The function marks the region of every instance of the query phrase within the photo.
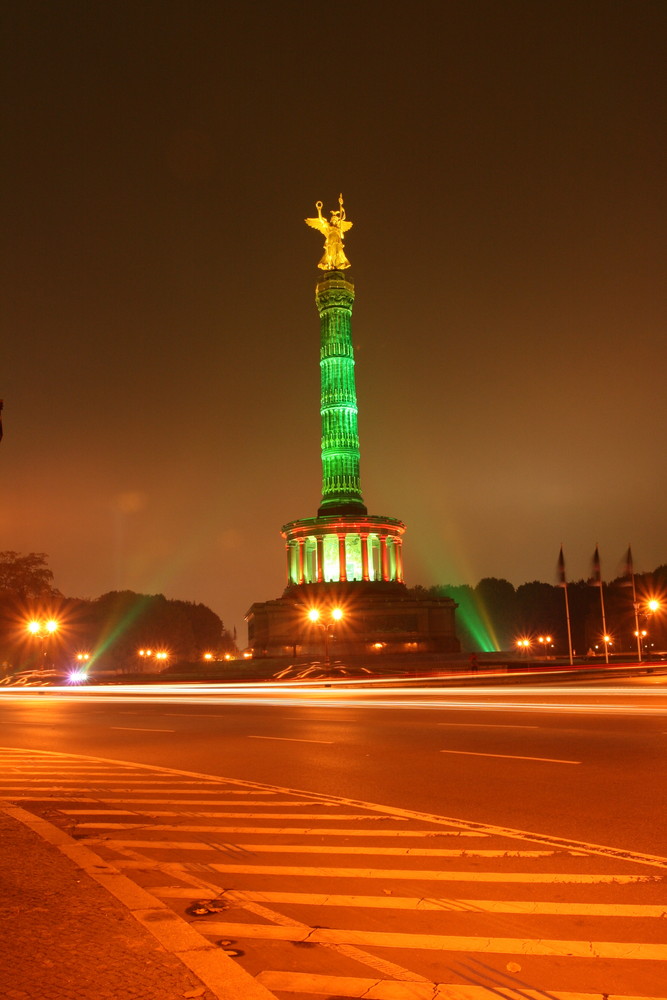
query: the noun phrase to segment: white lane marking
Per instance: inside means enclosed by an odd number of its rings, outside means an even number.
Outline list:
[[[151,732],[174,733],[175,731],[171,729],[146,728],[140,727],[125,727],[111,726],[110,729],[115,730],[130,731]]]
[[[508,759],[537,761],[544,762],[549,762],[567,764],[581,764],[581,761],[566,760],[514,755],[485,753],[444,749],[438,752],[460,755],[467,755]]]
[[[260,973],[256,978],[257,982],[272,991],[279,992],[341,997],[372,1000],[489,1000],[491,993],[486,986],[444,984],[402,983],[396,981],[332,976],[309,973],[267,970]],[[600,1000],[601,993],[561,992],[550,991],[548,997],[552,1000]],[[546,995],[543,990],[534,990],[521,987],[521,992],[514,994],[526,1000],[545,1000]],[[608,1000],[667,1000],[666,997],[624,996],[605,994]],[[502,993],[494,990],[498,997],[508,997],[508,987],[501,987]]]
[[[500,724],[478,723],[454,723],[442,722],[435,724],[440,726],[457,727],[505,728],[540,729],[540,727],[533,725],[516,725]]]
[[[145,803],[183,805],[198,805],[213,806],[230,804],[237,806],[241,804],[256,805],[293,804],[290,802],[272,798],[256,802],[248,799],[238,800],[184,799],[175,796],[190,794],[204,795],[202,794],[219,795],[221,789],[216,789],[209,792],[202,790],[191,791],[175,790],[172,796],[166,798],[148,797],[144,798],[136,797],[128,798],[102,793],[104,802],[129,804],[136,803]],[[70,791],[79,792],[78,788],[68,789],[68,800],[72,802],[99,802],[102,797],[92,798],[85,796],[69,796]],[[31,786],[31,791],[53,791],[54,785],[45,785]],[[298,805],[318,806],[323,802],[306,800],[293,803]],[[247,796],[249,792],[242,792],[225,790],[225,794],[240,796]],[[259,791],[252,794],[272,796],[276,793]],[[109,789],[113,792],[128,791],[125,789]],[[90,785],[85,790],[90,792]],[[0,788],[3,786],[0,780]]]
[[[222,806],[228,803],[223,799],[213,802],[209,799],[179,799],[179,795],[220,795],[221,788],[201,788],[189,790],[185,788],[175,788],[173,792],[168,799],[157,799],[153,798],[147,799],[118,799],[105,797],[106,802],[156,802],[158,805],[163,802],[171,802],[175,805],[196,805],[215,806],[219,801]],[[264,792],[259,788],[249,788],[238,791],[233,788],[225,788],[221,790],[224,795],[266,795],[267,799],[263,802],[258,802],[257,805],[269,805],[268,799],[270,798],[272,803],[280,802],[284,800],[271,797],[277,794],[273,792]],[[308,799],[308,805],[315,806],[322,804],[316,799],[312,802]],[[231,799],[230,805],[239,805],[239,800]],[[294,795],[307,795],[307,792],[295,792]],[[255,805],[248,799],[244,800],[250,805]],[[287,794],[288,790],[284,789],[282,794]],[[162,787],[161,792],[166,791]]]
[[[306,813],[293,813],[267,812],[258,814],[251,812],[224,812],[217,815],[227,818],[265,819],[304,819],[317,820],[321,819],[336,820],[368,820],[369,818],[366,814],[342,813],[322,813],[318,814]],[[197,832],[211,830],[210,826],[190,827]],[[167,826],[156,825],[153,829],[158,830],[169,830],[175,828]],[[83,827],[100,824],[85,824],[78,824]],[[144,811],[144,815],[153,815],[153,813]],[[180,815],[173,812],[169,815]],[[202,816],[210,815],[202,812]],[[175,829],[185,829],[179,826]],[[387,818],[392,821],[392,817]]]
[[[84,808],[64,809],[60,808],[57,812],[67,815],[99,815],[110,816],[114,815],[121,816],[126,816],[134,815],[141,810],[133,810],[109,808]]]
[[[172,799],[135,798],[137,799],[105,797],[103,802],[128,805],[151,804],[167,804],[187,806],[196,805],[214,806],[218,807],[227,806],[239,806],[239,800],[220,800],[213,802],[206,800],[185,800],[177,803]],[[271,807],[275,806],[288,807],[305,807],[314,805],[310,801],[270,800],[246,800],[241,804],[256,807]],[[143,811],[146,815],[157,816],[177,816],[181,813],[173,810],[167,811]],[[99,802],[101,799],[79,798],[68,798],[68,801],[73,803],[84,802]],[[202,816],[226,816],[228,812],[212,813],[197,812]],[[72,810],[59,810],[82,814],[91,811],[84,809],[74,809]]]
[[[32,765],[23,760],[13,766],[17,768],[21,766],[28,773],[48,774],[66,772],[80,772],[85,774],[98,773],[118,774],[123,768],[106,766],[100,763],[88,764],[66,760],[54,767],[53,763],[44,763],[37,761]],[[126,773],[136,772],[136,766],[126,765],[124,769]],[[6,760],[3,755],[3,763]]]
[[[217,826],[211,828],[214,832],[229,833],[241,833],[283,835],[308,835],[334,837],[338,836],[345,837],[402,838],[425,838],[437,840],[441,837],[455,837],[486,838],[488,834],[461,833],[445,831],[401,830],[349,829],[313,827],[309,828],[279,827],[273,828],[263,827]],[[182,828],[179,826],[164,826],[160,829],[176,832]]]
[[[602,917],[642,918],[667,918],[667,905],[646,904],[564,903],[545,901],[490,900],[459,898],[435,898],[376,896],[268,891],[228,890],[218,897],[226,901],[242,903],[246,901],[320,906],[437,911],[447,913],[499,913],[529,915],[560,915]],[[171,885],[167,886],[152,886],[150,892],[162,898],[199,899],[193,888]]]
[[[19,775],[23,775],[22,780],[29,780],[45,782],[49,782],[58,780],[69,781],[77,780],[82,781],[91,780],[100,777],[106,780],[113,780],[117,782],[126,778],[123,774],[107,769],[90,769],[82,770],[69,768],[56,771],[51,769],[29,768],[22,770],[13,768],[11,773],[1,779],[0,783],[7,781],[16,781]]]
[[[622,884],[641,883],[661,880],[661,876],[613,874],[533,873],[466,871],[374,869],[332,867],[325,868],[298,866],[225,864],[213,863],[209,866],[217,872],[256,875],[270,875],[303,877],[384,879],[388,882],[401,879],[431,881],[501,882],[533,883]],[[106,841],[107,846],[132,846],[146,848],[161,846],[166,848],[178,846],[183,849],[209,849],[201,843],[178,845],[172,842],[157,843],[149,841]]]
[[[298,927],[211,921],[205,925],[206,935],[233,939],[246,938],[280,941],[303,941],[307,939],[309,943],[350,944],[365,947],[385,947],[462,952],[466,954],[480,953],[608,959],[667,961],[667,945],[620,942],[546,939],[528,940],[520,938],[504,938],[365,931],[351,929],[311,928],[302,929]]]
[[[219,833],[306,836],[394,838],[423,838],[437,839],[444,837],[487,838],[489,834],[451,831],[430,831],[351,829],[310,827],[287,827],[219,826],[196,827],[196,829],[213,833]],[[150,827],[165,832],[197,832],[191,827],[162,825]],[[34,801],[34,796],[15,796],[11,799]],[[154,816],[166,814],[142,811],[143,815]],[[204,818],[213,814],[197,812],[196,816]],[[110,829],[121,829],[119,824],[109,824]],[[184,815],[180,812],[167,814],[174,816]],[[129,824],[130,829],[138,824]],[[93,824],[97,829],[100,825]],[[84,824],[76,824],[80,827]],[[224,816],[228,814],[218,814]]]
[[[248,735],[247,738],[271,740],[282,741],[315,743],[333,745],[333,741],[307,739],[287,738],[252,735]]]
[[[459,850],[449,849],[431,849],[408,847],[365,847],[357,845],[349,846],[315,845],[291,845],[279,844],[273,845],[247,843],[235,845],[250,852],[266,853],[321,854],[362,854],[384,856],[407,856],[461,858],[470,857],[501,858],[529,858],[563,856],[563,851],[533,851],[464,849]],[[571,855],[587,857],[586,852],[566,852]],[[186,829],[178,826],[179,830]]]
[[[174,781],[173,777],[135,778],[131,777],[125,777],[122,773],[107,777],[92,776],[96,783],[109,783],[116,786],[121,782],[125,785],[147,785],[151,787],[156,786],[163,790],[169,791]],[[189,779],[179,784],[175,790],[184,793],[190,790],[187,786],[211,785],[210,780],[201,780]],[[52,776],[52,780],[64,784],[79,783],[89,775],[83,774],[79,777],[61,777],[56,771]],[[23,777],[0,778],[0,787],[6,784],[25,783],[31,779],[28,771]],[[220,786],[224,787],[225,781],[221,779],[220,784],[215,790],[215,794],[220,794]],[[43,780],[48,774],[40,774],[39,779]],[[124,788],[118,788],[117,791],[124,791]],[[234,782],[239,785],[242,782]],[[202,788],[201,793],[206,791]]]

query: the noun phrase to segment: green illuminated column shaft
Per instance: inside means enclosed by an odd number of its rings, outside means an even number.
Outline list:
[[[322,500],[317,515],[363,514],[367,512],[362,498],[360,482],[360,459],[353,347],[351,333],[351,317],[354,298],[354,285],[338,271],[329,271],[316,288],[316,303],[320,317],[321,339],[320,356],[321,378],[321,414]]]

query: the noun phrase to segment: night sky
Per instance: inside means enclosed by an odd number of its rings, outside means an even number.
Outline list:
[[[667,5],[661,0],[518,0],[394,3],[125,0],[13,0],[2,12],[2,349],[0,371],[6,433],[0,449],[0,548],[48,553],[56,584],[68,596],[89,597],[124,588],[206,603],[245,641],[244,614],[252,602],[280,596],[286,579],[281,524],[315,514],[320,500],[318,318],[313,299],[323,239],[303,224],[320,198],[332,210],[342,190],[353,227],[345,243],[357,294],[354,315],[363,493],[369,511],[407,522],[404,550],[408,584],[473,583],[486,576],[553,582],[560,543],[572,580],[586,575],[597,542],[606,580],[616,575],[629,542],[639,571],[667,562],[665,427],[667,163]]]

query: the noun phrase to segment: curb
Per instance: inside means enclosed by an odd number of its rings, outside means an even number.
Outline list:
[[[125,906],[132,915],[160,944],[165,950],[178,959],[220,1000],[275,1000],[275,995],[261,985],[229,956],[217,947],[211,944],[188,923],[162,903],[88,848],[74,840],[48,821],[14,805],[0,805],[0,811],[27,827],[62,853]]]

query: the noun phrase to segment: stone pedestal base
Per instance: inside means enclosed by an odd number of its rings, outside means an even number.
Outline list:
[[[288,587],[282,596],[276,600],[253,604],[246,617],[248,628],[248,645],[254,657],[311,655],[322,657],[326,642],[331,657],[350,655],[413,652],[459,652],[460,646],[455,631],[455,602],[449,598],[422,599],[411,597],[402,583],[378,581],[366,583],[315,583]],[[308,611],[316,607],[321,614],[317,624],[309,620]],[[333,621],[331,613],[335,607],[344,612],[341,620]]]

